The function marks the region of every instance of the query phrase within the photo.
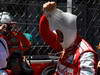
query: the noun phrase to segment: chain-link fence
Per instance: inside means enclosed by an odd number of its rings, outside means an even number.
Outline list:
[[[43,42],[39,35],[38,29],[39,19],[42,13],[41,8],[43,3],[49,0],[0,0],[0,11],[6,11],[10,12],[13,17],[14,20],[17,21],[17,25],[19,26],[18,31],[25,32],[32,34],[33,38],[33,51],[32,53],[37,55],[38,54],[42,54],[42,55],[50,53],[56,53],[44,42]],[[97,50],[96,47],[100,41],[100,8],[99,10],[100,6],[100,5],[95,2],[90,3],[86,0],[87,1],[83,0],[73,0],[73,4],[72,11],[73,9],[73,14],[76,14],[78,17],[77,26],[78,24],[78,31],[81,35],[81,36],[86,38],[90,43],[92,43],[96,50]],[[63,0],[63,1],[59,3],[59,1],[57,0],[54,1],[58,2],[58,8],[62,9],[62,10],[66,11],[67,7],[67,0]],[[90,1],[92,0],[88,0]]]
[[[99,46],[100,38],[100,4],[99,0],[85,0],[87,1],[83,0],[74,0],[76,1],[73,0],[73,13],[77,15],[78,17],[77,23],[78,27],[77,25],[78,29],[78,31],[81,35],[83,37],[89,41],[97,52],[97,53],[100,59],[100,55],[99,52],[100,54],[100,49],[97,48],[98,44]]]

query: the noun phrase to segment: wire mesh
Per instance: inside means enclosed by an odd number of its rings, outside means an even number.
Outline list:
[[[49,46],[44,42],[43,41],[40,36],[38,31],[39,29],[38,30],[39,19],[42,13],[41,8],[42,8],[42,4],[47,1],[49,0],[0,0],[0,11],[6,11],[10,12],[13,18],[17,23],[18,27],[18,31],[25,32],[32,34],[33,38],[33,45],[32,49],[33,48],[31,53],[34,55],[44,55],[50,53],[55,53],[51,47]],[[78,31],[81,35],[81,36],[86,38],[88,41],[92,43],[96,50],[96,47],[98,43],[99,41],[100,43],[100,16],[99,12],[100,14],[100,8],[99,10],[100,5],[98,4],[95,3],[97,2],[92,2],[92,5],[91,2],[86,2],[87,0],[86,1],[84,0],[73,0],[73,5],[72,10],[73,8],[73,14],[76,14],[78,17],[77,25],[78,29]],[[61,1],[56,0],[54,1],[58,2],[58,8],[63,9],[61,10],[66,11],[67,7],[67,5],[65,4],[67,4],[65,0]],[[90,1],[92,0],[89,0]]]
[[[73,13],[77,15],[78,17],[78,22],[77,23],[78,27],[78,31],[82,36],[83,37],[89,41],[87,42],[90,42],[95,50],[96,50],[100,60],[100,54],[99,56],[100,52],[100,51],[97,47],[98,43],[99,45],[100,39],[100,8],[99,10],[100,6],[99,1],[97,0],[85,0],[87,1],[83,0],[76,0],[77,2],[74,1],[73,4]]]

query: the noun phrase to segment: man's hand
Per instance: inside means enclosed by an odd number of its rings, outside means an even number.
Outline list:
[[[50,11],[48,12],[52,11],[54,11],[52,10],[56,8],[56,3],[54,2],[47,2],[43,4],[43,11]]]

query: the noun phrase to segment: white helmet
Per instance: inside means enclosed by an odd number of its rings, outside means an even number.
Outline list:
[[[76,38],[77,34],[76,20],[77,16],[72,14],[68,12],[64,12],[59,9],[55,8],[57,9],[55,9],[51,12],[47,12],[48,16],[47,17],[48,20],[50,25],[50,29],[53,31],[56,30],[60,30],[63,34],[63,42],[61,42],[61,44],[63,48],[67,48],[72,45]]]
[[[9,13],[7,12],[1,12],[0,15],[0,23],[11,23],[12,20]]]

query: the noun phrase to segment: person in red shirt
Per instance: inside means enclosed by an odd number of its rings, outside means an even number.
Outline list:
[[[1,24],[0,31],[1,31],[0,33],[0,37],[3,37],[7,42],[9,48],[10,54],[15,50],[21,50],[25,51],[30,49],[31,47],[31,43],[29,39],[31,37],[28,37],[30,34],[28,34],[27,32],[28,36],[26,34],[27,33],[22,33],[23,32],[16,31],[17,23],[15,22],[13,22],[13,20],[10,14],[11,13],[5,12],[1,12],[1,18],[0,20]]]
[[[0,15],[0,38],[2,38],[7,42],[7,46],[8,46],[7,52],[9,52],[9,58],[6,54],[5,57],[2,56],[3,59],[2,59],[4,63],[2,63],[1,61],[2,64],[1,65],[4,69],[5,68],[5,70],[9,73],[7,74],[12,74],[10,73],[16,71],[14,70],[18,71],[18,69],[11,69],[15,66],[12,65],[20,64],[18,63],[16,58],[19,57],[19,55],[14,55],[17,56],[15,59],[13,55],[13,54],[18,51],[22,52],[22,54],[26,51],[31,49],[31,45],[30,38],[29,36],[31,35],[27,33],[23,33],[18,31],[11,30],[18,25],[15,23],[17,22],[13,22],[11,17],[10,14],[11,13],[5,12],[1,12]],[[8,58],[8,60],[7,62],[5,58]],[[3,55],[4,49],[3,52],[0,53]],[[7,67],[3,67],[3,64],[5,65],[4,66],[7,65],[5,66]],[[20,63],[22,63],[24,62],[20,61]],[[15,62],[16,60],[16,64]],[[6,53],[6,50],[5,51]],[[12,58],[14,59],[11,59]],[[10,66],[12,67],[9,67]],[[1,75],[1,72],[0,74]]]
[[[77,17],[77,16],[68,12],[64,12],[61,10],[57,8],[57,4],[54,2],[48,2],[43,4],[43,14],[40,19],[39,26],[39,31],[42,39],[48,44],[56,51],[59,53],[61,53],[59,57],[60,57],[58,62],[57,63],[56,71],[54,75],[96,75],[97,61],[97,57],[95,52],[91,45],[84,39],[78,34],[77,29],[76,23]]]

